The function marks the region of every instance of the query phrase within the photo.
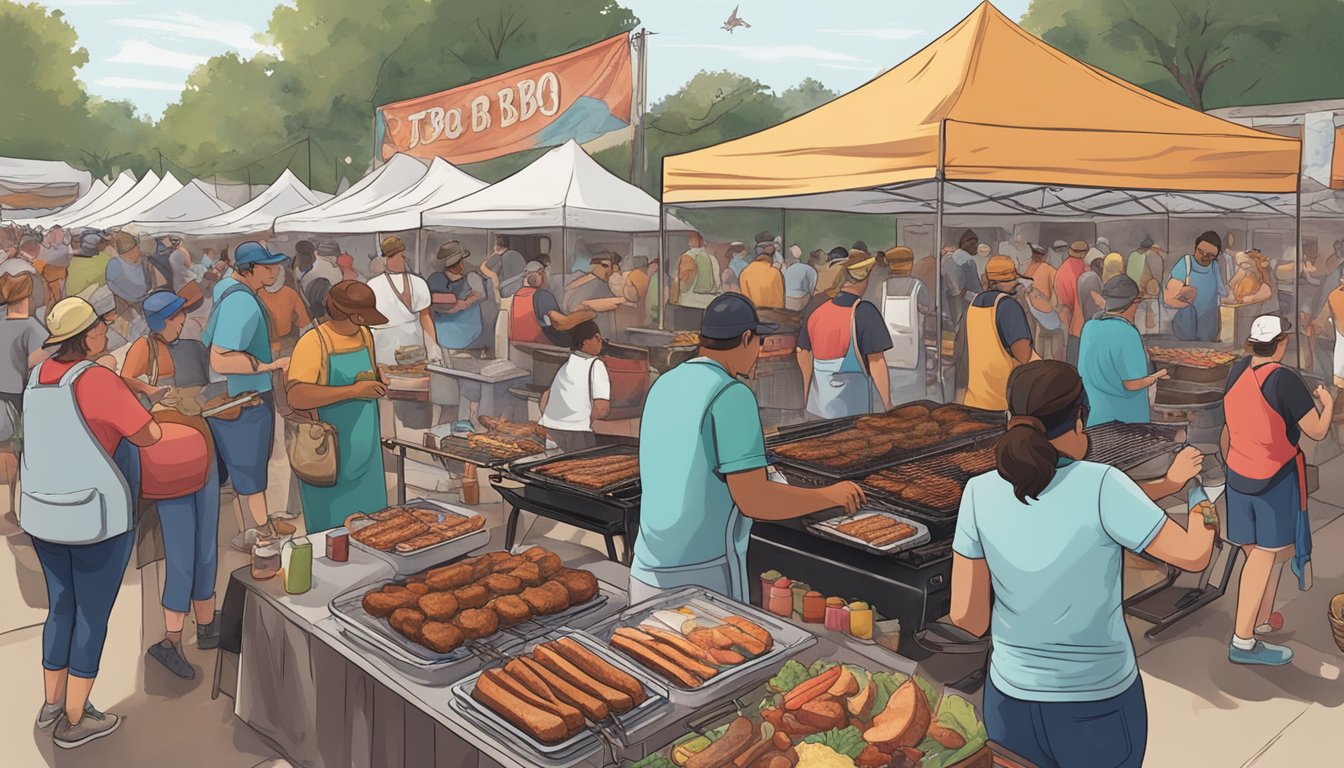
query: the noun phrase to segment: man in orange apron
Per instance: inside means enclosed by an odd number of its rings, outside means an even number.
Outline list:
[[[986,266],[985,276],[988,289],[975,297],[965,315],[962,335],[967,349],[967,385],[964,404],[970,407],[1001,411],[1007,409],[1006,389],[1009,376],[1016,367],[1038,358],[1033,350],[1030,327],[1022,304],[1013,298],[1022,280],[1012,258],[1000,255],[991,257]]]
[[[1320,407],[1297,372],[1281,365],[1290,337],[1291,323],[1276,315],[1261,315],[1253,321],[1247,345],[1251,354],[1232,367],[1223,403],[1226,422],[1220,442],[1227,464],[1227,540],[1241,547],[1248,559],[1241,573],[1235,627],[1228,658],[1234,663],[1279,666],[1291,662],[1292,649],[1259,641],[1255,636],[1275,631],[1271,618],[1279,562],[1295,547],[1292,566],[1303,591],[1311,587],[1310,553],[1312,541],[1306,512],[1307,500],[1304,460],[1298,445],[1301,434],[1320,441],[1329,431],[1334,399],[1323,385],[1314,391]]]
[[[523,287],[514,295],[510,313],[509,339],[511,348],[517,344],[537,344],[570,347],[569,331],[583,321],[595,319],[596,312],[582,308],[568,314],[561,311],[559,302],[547,288],[548,277],[545,266],[537,261],[530,261],[525,265]],[[527,362],[530,370],[530,353]]]
[[[891,408],[889,379],[885,354],[893,346],[890,334],[879,308],[863,299],[875,258],[866,252],[854,250],[842,265],[844,283],[832,300],[822,304],[806,316],[798,338],[797,359],[802,373],[804,390],[807,394],[807,412],[824,420],[874,412],[874,389],[884,411]]]

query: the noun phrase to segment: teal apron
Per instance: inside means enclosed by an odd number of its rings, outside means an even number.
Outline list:
[[[378,405],[376,400],[354,399],[326,406],[317,410],[318,419],[335,427],[338,435],[338,480],[332,487],[317,487],[298,481],[306,529],[309,534],[341,526],[349,515],[359,512],[372,513],[388,507],[386,481],[380,443]],[[367,346],[351,352],[331,353],[328,357],[327,385],[347,386],[355,383],[359,374],[374,371],[371,348]]]
[[[858,302],[849,311],[849,339],[844,356],[834,359],[813,358],[813,382],[808,396],[807,412],[825,420],[872,413],[873,384],[864,361],[859,354],[855,324]],[[834,305],[828,303],[817,311],[825,311]],[[838,311],[830,311],[831,315],[839,316]]]
[[[702,587],[744,603],[749,602],[749,585],[747,579],[747,556],[752,520],[741,514],[738,506],[734,503],[725,521],[722,544],[706,543],[706,553],[718,551],[723,554],[698,563],[674,566],[649,566],[641,563],[637,555],[632,561],[630,569],[631,584],[630,591],[631,602],[641,602],[659,591],[672,590],[692,585]],[[734,382],[728,381],[706,402],[712,402]],[[711,362],[696,360],[688,361],[682,365],[717,365]],[[702,421],[709,416],[707,410],[701,416]]]
[[[456,313],[433,312],[433,320],[437,342],[440,347],[452,350],[468,349],[476,346],[483,329],[483,323],[480,303]],[[472,293],[464,276],[461,280],[451,281],[447,292],[453,294],[460,301],[465,299]]]

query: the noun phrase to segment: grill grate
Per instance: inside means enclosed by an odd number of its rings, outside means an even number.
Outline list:
[[[922,405],[932,410],[942,408],[958,411],[964,415],[967,421],[983,425],[983,429],[967,434],[950,436],[944,431],[938,441],[916,448],[894,446],[883,452],[865,456],[861,460],[847,464],[831,463],[821,460],[791,458],[779,454],[778,448],[783,445],[825,438],[841,438],[853,428],[860,416],[782,429],[780,435],[767,443],[773,458],[780,465],[793,467],[835,480],[857,479],[894,466],[953,449],[996,439],[1005,430],[1003,413],[970,408],[953,404],[941,405],[928,400],[904,405]],[[856,433],[851,436],[856,442],[869,440],[863,434]]]
[[[1185,425],[1133,424],[1107,423],[1087,429],[1090,444],[1086,460],[1111,465],[1126,471],[1172,451],[1184,444]]]
[[[635,456],[639,453],[636,447],[624,445],[611,445],[559,455],[536,461],[512,465],[511,473],[528,482],[566,490],[587,497],[602,497],[615,492],[637,487],[639,483],[638,471],[633,477],[625,477],[598,488],[592,488],[568,482],[545,471],[547,467],[558,462],[576,459],[591,459]]]

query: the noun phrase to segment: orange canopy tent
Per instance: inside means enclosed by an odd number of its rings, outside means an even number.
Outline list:
[[[741,138],[663,160],[663,202],[676,205],[806,197],[887,188],[934,179],[1119,189],[1293,194],[1298,188],[1301,142],[1228,122],[1162,98],[1064,54],[1023,30],[986,1],[954,28],[899,65],[861,87],[795,119]],[[844,194],[810,207],[853,210],[865,207],[863,198]]]

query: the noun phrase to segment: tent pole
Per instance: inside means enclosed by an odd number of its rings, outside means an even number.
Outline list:
[[[666,223],[667,209],[660,201],[659,206],[660,211],[659,222],[659,266],[660,278],[658,282],[659,294],[655,299],[659,303],[658,330],[666,330],[666,322],[667,302],[665,297],[669,295],[667,275],[668,260],[667,253],[667,232]]]
[[[781,249],[781,253],[777,254],[782,265],[787,265],[787,251],[789,247],[787,232],[787,208],[781,208],[781,231],[780,235]]]
[[[1302,338],[1303,340],[1301,317],[1301,285],[1303,254],[1301,194],[1301,176],[1300,171],[1296,178],[1297,186],[1295,192],[1295,243],[1296,261],[1294,282],[1295,286],[1294,297],[1294,315],[1292,319],[1297,330],[1296,335],[1296,366],[1300,371],[1302,367]],[[1307,336],[1308,343],[1311,343],[1311,337]]]
[[[946,118],[939,123],[939,146],[938,155],[936,200],[934,244],[935,274],[935,341],[936,379],[939,401],[945,400],[946,394],[942,335],[943,331],[943,312],[945,299],[942,282],[942,265],[944,197],[945,175],[944,163],[946,128]]]
[[[1165,246],[1169,255],[1174,247],[1172,240],[1170,208],[1169,202],[1165,206],[1166,242]],[[1167,275],[1159,276],[1159,285],[1158,289],[1160,294],[1165,293],[1165,284],[1164,280],[1169,279],[1170,272],[1166,266],[1166,259],[1163,257],[1163,268]],[[1156,304],[1158,311],[1158,332],[1161,333],[1162,327],[1163,306],[1165,302],[1160,296]]]

